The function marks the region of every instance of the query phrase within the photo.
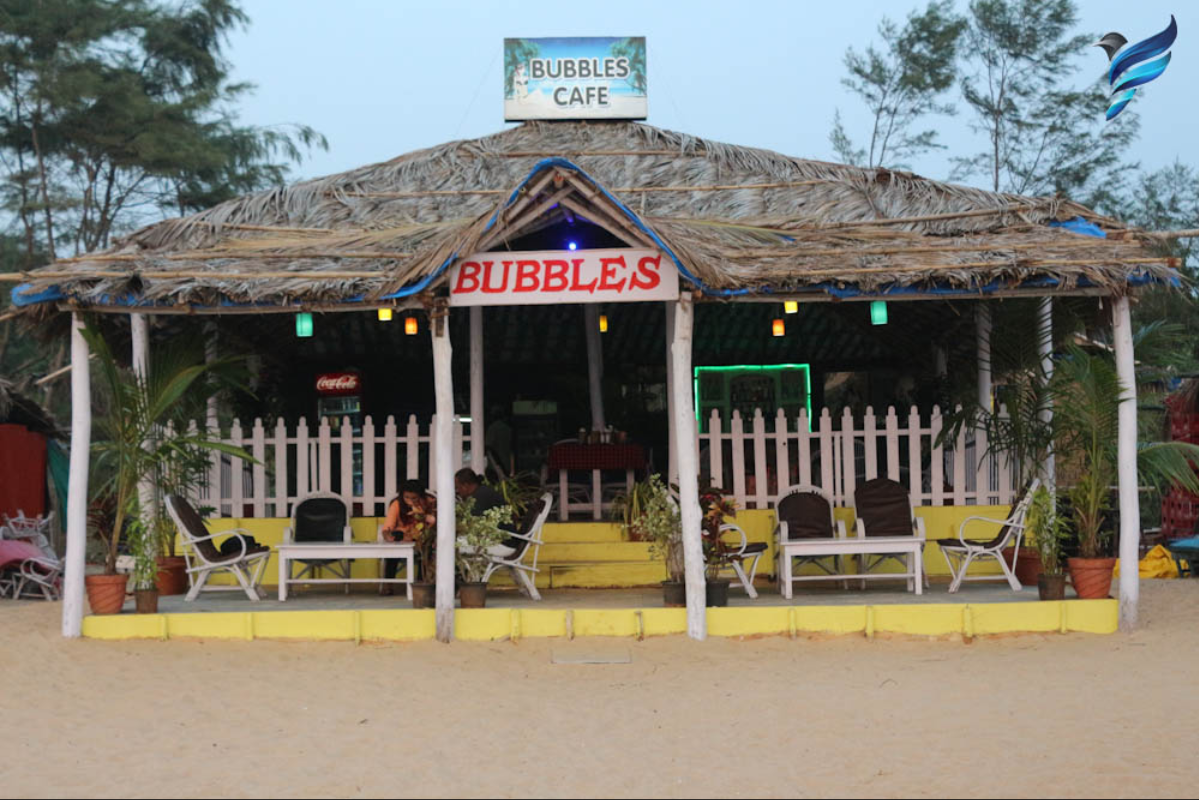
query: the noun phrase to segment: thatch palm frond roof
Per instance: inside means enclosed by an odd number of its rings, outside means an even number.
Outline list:
[[[66,298],[93,305],[148,303],[161,306],[282,306],[382,302],[436,288],[452,258],[504,243],[544,218],[569,205],[631,244],[655,243],[671,253],[687,278],[708,293],[890,292],[907,289],[972,291],[1037,284],[1065,291],[1085,287],[1116,289],[1142,280],[1174,281],[1171,265],[1149,249],[1152,237],[1069,201],[997,193],[934,181],[903,172],[838,165],[712,142],[635,123],[529,123],[491,136],[441,145],[355,170],[239,198],[199,213],[153,225],[129,235],[109,251],[63,260],[28,275],[29,284],[17,293],[18,303]],[[1108,238],[1081,236],[1050,223],[1083,219]]]

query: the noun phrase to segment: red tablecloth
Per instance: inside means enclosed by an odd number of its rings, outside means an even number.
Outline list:
[[[553,445],[550,449],[548,457],[549,470],[644,470],[646,463],[644,447],[637,444],[588,444],[565,443]]]

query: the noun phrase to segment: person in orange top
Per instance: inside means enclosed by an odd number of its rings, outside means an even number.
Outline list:
[[[402,483],[400,495],[390,504],[383,528],[384,541],[403,542],[410,542],[415,540],[422,528],[426,529],[436,524],[436,499],[430,495],[419,481],[409,480]],[[385,578],[394,579],[401,559],[385,559]],[[386,596],[393,595],[392,584],[380,584],[380,594]]]

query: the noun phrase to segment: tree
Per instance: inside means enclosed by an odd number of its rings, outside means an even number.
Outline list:
[[[944,146],[938,143],[936,129],[913,131],[913,125],[929,114],[954,114],[954,106],[938,101],[938,97],[953,85],[958,44],[966,25],[965,20],[954,14],[952,0],[932,0],[921,14],[912,11],[902,29],[886,17],[877,29],[884,46],[881,50],[869,45],[863,55],[849,47],[843,60],[850,75],[841,82],[863,100],[874,119],[867,147],[856,147],[844,127],[838,109],[830,137],[834,149],[843,162],[865,166],[904,166],[901,161]]]
[[[246,192],[283,182],[289,164],[300,161],[305,147],[326,146],[323,137],[304,125],[269,129],[238,126],[231,109],[253,87],[228,81],[229,67],[222,54],[229,32],[249,21],[234,0],[193,0],[179,4],[138,0],[9,0],[0,19],[0,157],[5,171],[3,201],[19,222],[28,258],[41,246],[50,259],[109,246],[113,235],[166,214],[182,214]]]
[[[971,0],[965,37],[967,62],[974,69],[961,80],[962,97],[973,113],[972,129],[985,135],[988,146],[974,156],[955,158],[954,180],[984,174],[993,190],[1035,195],[1060,194],[1095,206],[1111,200],[1119,190],[1122,154],[1137,135],[1138,119],[1127,114],[1105,124],[1106,83],[1098,80],[1080,90],[1064,86],[1063,80],[1077,71],[1075,60],[1095,37],[1070,34],[1078,19],[1073,0]]]

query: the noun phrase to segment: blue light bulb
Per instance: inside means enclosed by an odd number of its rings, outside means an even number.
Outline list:
[[[577,250],[577,243],[573,241],[569,241],[568,244],[568,250],[573,251]]]

